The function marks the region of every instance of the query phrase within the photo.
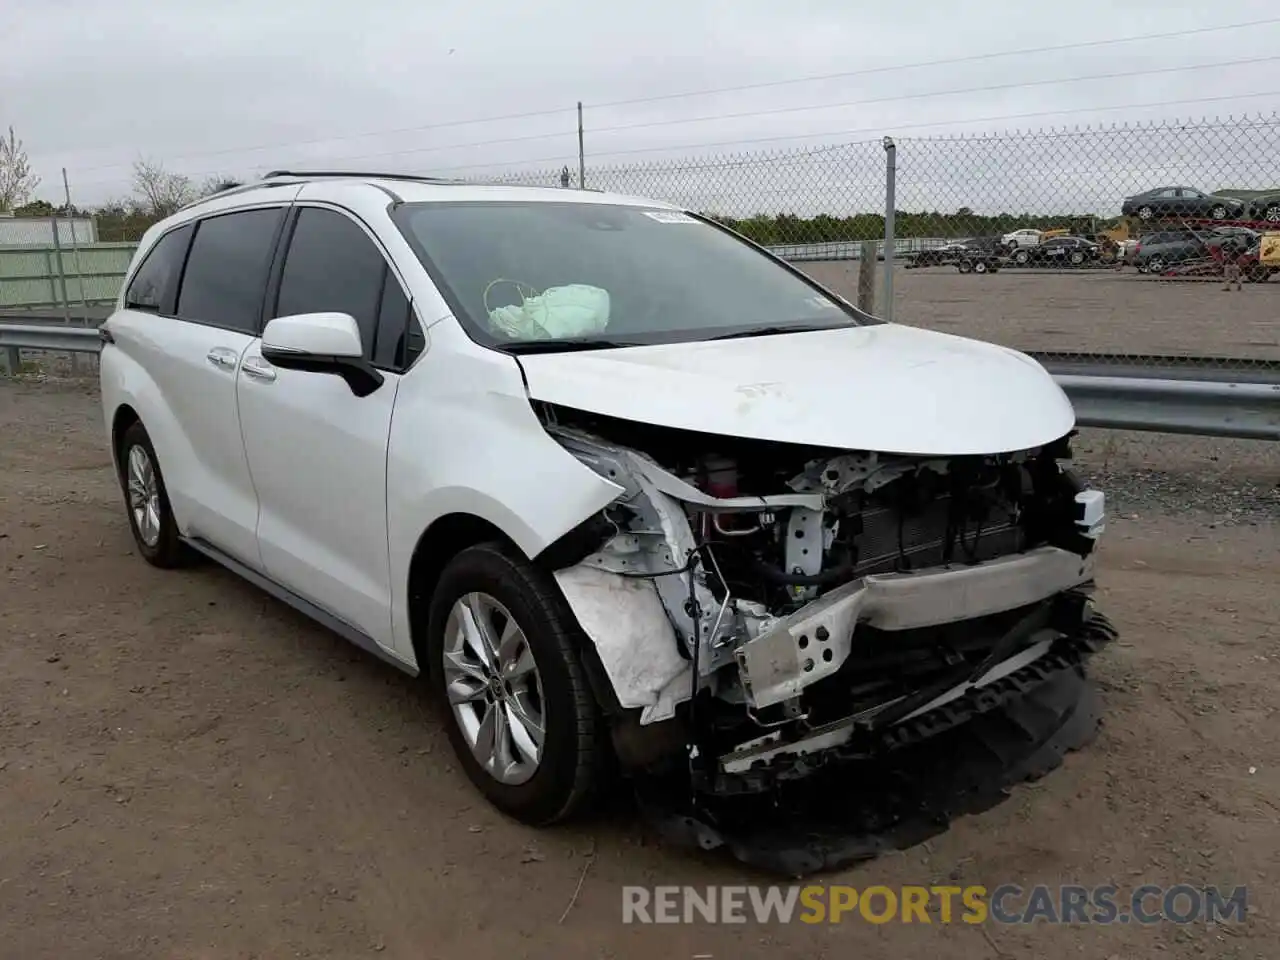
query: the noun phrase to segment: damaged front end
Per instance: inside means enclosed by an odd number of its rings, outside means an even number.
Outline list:
[[[585,465],[626,489],[616,502],[557,544],[556,580],[596,651],[621,709],[615,738],[624,763],[658,772],[678,765],[692,770],[694,793],[704,796],[766,794],[837,761],[872,758],[964,723],[1079,663],[1112,635],[1108,624],[1092,610],[1093,547],[1104,526],[1104,495],[1082,488],[1062,462],[1070,458],[1069,436],[1031,450],[980,456],[930,457],[833,450],[703,434],[619,420],[543,403],[539,408],[546,430]]]

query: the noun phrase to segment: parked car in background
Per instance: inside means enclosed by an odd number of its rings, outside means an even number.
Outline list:
[[[1124,199],[1120,211],[1127,216],[1136,216],[1142,220],[1151,220],[1164,217],[1179,217],[1222,220],[1245,218],[1246,204],[1239,199],[1205,193],[1193,188],[1182,186],[1168,186],[1155,188]]]
[[[1034,263],[1042,264],[1078,266],[1099,260],[1101,255],[1099,244],[1085,238],[1068,236],[1052,238],[1035,247],[1016,249],[1011,256],[1015,263],[1022,265]]]
[[[1004,234],[1001,239],[1005,246],[1017,249],[1036,246],[1041,243],[1044,231],[1027,228]]]
[[[905,264],[906,268],[952,265],[966,259],[972,260],[975,253],[998,258],[1005,250],[1001,236],[987,236],[952,241],[936,248],[922,250],[908,256]]]
[[[1252,221],[1262,221],[1270,223],[1280,223],[1280,193],[1274,193],[1254,198],[1250,203],[1247,214],[1247,218]]]
[[[1230,226],[1212,228],[1203,239],[1210,252],[1217,247],[1226,246],[1239,251],[1255,245],[1260,236],[1258,232],[1246,227]]]
[[[1152,232],[1142,236],[1134,252],[1133,263],[1140,272],[1161,272],[1167,267],[1179,265],[1209,256],[1208,242],[1213,235],[1209,232],[1183,229]]]
[[[925,249],[909,254],[905,258],[905,266],[909,268],[947,265],[955,263],[963,252],[968,249],[969,240],[952,241],[935,248]]]

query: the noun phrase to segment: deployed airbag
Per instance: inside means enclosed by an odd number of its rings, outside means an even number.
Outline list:
[[[570,284],[548,288],[541,293],[524,299],[520,305],[510,305],[493,308],[489,313],[491,322],[496,330],[510,337],[520,339],[552,339],[588,336],[604,332],[610,318],[610,298],[607,290],[587,284]]]

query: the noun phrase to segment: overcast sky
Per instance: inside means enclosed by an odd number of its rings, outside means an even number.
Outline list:
[[[577,166],[575,103],[584,101],[588,167],[853,141],[1165,118],[1269,113],[1280,106],[1280,9],[1270,0],[1210,4],[1199,0],[988,0],[852,3],[847,0],[659,0],[615,4],[570,0],[502,4],[448,0],[111,0],[0,0],[0,126],[14,125],[42,176],[41,197],[61,200],[61,167],[67,166],[75,202],[88,205],[128,194],[131,161],[146,156],[199,179],[215,174],[245,177],[277,166],[316,162],[467,176]],[[1009,56],[999,53],[1270,20],[1247,28]],[[1275,182],[1280,153],[1272,143],[1251,178]],[[761,84],[768,86],[683,97],[669,95]],[[843,73],[849,75],[791,83],[781,81]]]

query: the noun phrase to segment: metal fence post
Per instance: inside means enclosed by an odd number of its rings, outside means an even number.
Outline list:
[[[65,324],[70,324],[71,320],[69,299],[66,281],[66,276],[58,227],[58,222],[56,213],[51,216],[53,240]]]
[[[875,277],[876,249],[877,245],[875,241],[863,241],[860,246],[857,303],[858,308],[865,313],[875,314]]]
[[[894,314],[894,258],[896,245],[895,230],[896,186],[896,145],[891,137],[885,136],[882,141],[886,154],[886,179],[884,229],[884,264],[883,283],[884,299],[883,318],[892,322]]]
[[[585,161],[583,115],[583,105],[580,100],[577,104],[577,116],[578,126],[577,130],[578,140],[578,190],[585,190]]]

